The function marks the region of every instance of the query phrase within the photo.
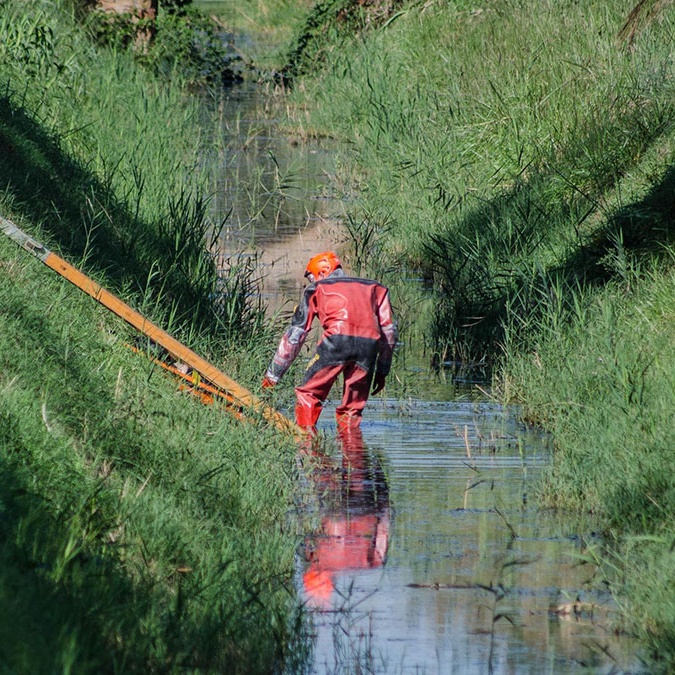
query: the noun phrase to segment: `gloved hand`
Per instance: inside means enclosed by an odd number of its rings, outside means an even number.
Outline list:
[[[372,386],[371,395],[375,395],[384,389],[386,376],[380,373],[376,372],[374,376]]]
[[[273,388],[276,384],[276,382],[272,381],[272,380],[265,376],[263,379],[261,387],[263,388],[261,389],[269,389]]]

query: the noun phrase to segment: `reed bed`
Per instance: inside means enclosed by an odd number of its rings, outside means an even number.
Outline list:
[[[632,3],[596,3],[584,10],[556,3],[477,3],[436,3],[409,7],[383,28],[333,54],[317,76],[303,79],[295,86],[296,120],[309,133],[329,133],[347,139],[353,182],[364,187],[357,206],[370,213],[386,206],[389,216],[388,253],[406,267],[412,264],[425,275],[438,295],[440,309],[429,331],[438,350],[447,354],[473,352],[478,357],[498,340],[506,304],[514,292],[608,237],[605,227],[616,212],[650,188],[666,170],[672,151],[672,65],[666,53],[674,30],[668,14],[650,26],[630,50],[617,37]]]
[[[37,3],[29,13],[23,3],[8,2],[3,5],[0,80],[3,144],[11,161],[2,164],[4,187],[20,211],[40,226],[48,246],[57,246],[71,261],[103,274],[113,288],[134,295],[151,317],[184,335],[203,332],[224,321],[214,313],[211,298],[217,289],[219,274],[228,275],[229,263],[218,271],[211,251],[222,223],[209,222],[208,209],[209,179],[201,161],[203,117],[197,98],[187,96],[183,87],[158,80],[137,65],[131,53],[94,48],[84,32],[78,29],[67,12],[54,11],[48,3]],[[231,311],[226,314],[236,322],[225,328],[249,330],[247,320]]]

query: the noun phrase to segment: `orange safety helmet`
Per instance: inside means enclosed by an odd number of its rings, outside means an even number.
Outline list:
[[[336,269],[342,266],[341,261],[333,251],[327,251],[318,254],[310,259],[307,265],[304,275],[306,277],[311,274],[314,276],[317,281],[323,272],[324,278],[331,274]]]
[[[320,566],[310,566],[303,575],[303,584],[308,603],[315,608],[329,609],[334,586],[331,573],[321,569]]]

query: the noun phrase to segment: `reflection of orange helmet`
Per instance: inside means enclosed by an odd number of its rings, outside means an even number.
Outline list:
[[[332,578],[330,573],[314,566],[310,566],[303,575],[303,585],[310,605],[317,608],[325,609],[329,607],[332,594],[334,588]]]
[[[314,277],[317,281],[321,276],[322,273],[324,278],[331,274],[337,268],[341,267],[341,262],[335,253],[331,251],[323,252],[311,258],[307,265],[304,276],[306,277],[311,273]]]

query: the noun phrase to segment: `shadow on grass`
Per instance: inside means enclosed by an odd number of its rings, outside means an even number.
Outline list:
[[[113,419],[117,404],[99,378],[91,378],[91,347],[55,325],[43,308],[30,307],[15,293],[4,299],[6,337],[0,355],[2,372],[31,373],[31,382],[15,379],[7,386],[16,390],[0,414],[0,597],[5,619],[0,627],[3,634],[0,661],[13,672],[67,672],[69,661],[76,672],[117,672],[121,671],[140,672],[152,661],[150,645],[144,643],[140,620],[151,608],[151,592],[141,584],[134,584],[120,563],[120,550],[105,538],[119,526],[118,492],[103,479],[87,478],[82,474],[82,464],[96,459],[75,449],[83,421],[92,417],[90,451],[109,456],[95,437],[108,435],[108,444],[125,442],[134,435],[125,431],[122,419],[113,430],[104,420]],[[36,409],[38,395],[43,399],[42,420]]]
[[[57,245],[58,251],[74,265],[87,268],[112,290],[130,292],[136,296],[161,298],[165,316],[172,313],[179,323],[187,322],[198,328],[215,323],[210,298],[216,283],[215,266],[205,250],[206,224],[206,202],[183,191],[171,197],[169,205],[159,205],[156,222],[146,222],[116,198],[110,185],[103,184],[85,167],[63,152],[57,139],[21,109],[14,106],[6,95],[0,98],[0,193],[4,193],[14,211],[28,220],[39,224],[49,240],[44,242],[47,247]],[[139,195],[144,181],[139,171],[134,177]]]
[[[286,63],[281,70],[280,77],[284,84],[292,86],[295,80],[312,72],[316,72],[326,59],[332,48],[343,40],[349,40],[366,31],[376,29],[396,18],[398,11],[406,4],[401,0],[377,0],[373,2],[366,2],[350,0],[325,0],[315,3],[299,33],[296,41],[286,58]]]
[[[145,388],[140,401],[132,389],[114,389],[116,367],[92,377],[92,364],[102,362],[93,352],[106,346],[79,332],[57,308],[29,307],[33,292],[28,288],[23,299],[16,290],[3,300],[0,372],[20,374],[0,387],[0,604],[4,611],[0,627],[0,662],[11,672],[146,673],[193,669],[203,672],[269,672],[269,661],[283,654],[289,637],[278,627],[280,607],[265,607],[267,595],[257,587],[267,583],[241,571],[220,556],[232,556],[232,550],[221,546],[214,531],[213,547],[201,560],[199,545],[183,535],[186,520],[201,529],[221,522],[216,513],[226,513],[227,490],[215,496],[204,486],[203,516],[185,494],[187,484],[200,493],[197,475],[175,481],[176,466],[163,444],[167,436],[154,437],[153,420],[166,409],[147,405]],[[122,502],[122,495],[137,488],[143,477],[152,475],[154,491],[147,513],[142,502]],[[265,624],[267,615],[277,612],[268,624],[277,626],[277,634]],[[200,472],[208,465],[195,462],[195,471]],[[134,519],[128,517],[129,508],[137,512]],[[187,559],[195,568],[183,570]]]
[[[675,241],[675,167],[671,167],[645,197],[623,207],[609,216],[603,226],[585,235],[586,221],[602,217],[600,208],[591,196],[572,187],[572,196],[550,199],[550,182],[558,176],[536,174],[505,193],[467,213],[446,233],[431,236],[426,245],[430,267],[429,276],[440,300],[432,328],[439,350],[455,349],[454,358],[476,358],[493,351],[503,338],[503,328],[510,312],[516,311],[530,321],[544,308],[541,302],[554,288],[565,289],[564,295],[579,287],[599,287],[613,280],[626,280],[644,260],[658,260]]]
[[[89,262],[118,286],[131,277],[140,280],[142,267],[140,253],[133,250],[132,233],[138,226],[125,210],[115,203],[111,193],[88,172],[62,152],[55,140],[21,110],[13,107],[8,99],[3,97],[0,101],[0,173],[3,191],[13,196],[15,207],[29,220],[39,223],[66,256],[75,262],[87,257]],[[92,210],[97,207],[108,212],[107,222],[94,220]],[[87,232],[87,224],[95,227],[93,231]],[[119,223],[115,232],[113,223]]]
[[[2,574],[0,578],[0,599],[6,616],[13,620],[2,628],[6,638],[0,651],[4,666],[24,672],[60,672],[70,662],[77,672],[115,672],[113,661],[122,662],[121,654],[115,659],[115,635],[129,642],[138,629],[133,623],[142,611],[138,590],[133,588],[126,578],[116,571],[113,559],[77,553],[69,563],[68,574],[55,583],[46,577],[53,569],[54,562],[70,543],[67,538],[71,533],[66,522],[55,514],[55,504],[50,503],[31,489],[31,477],[20,463],[19,453],[26,450],[21,439],[10,432],[13,421],[4,414],[1,426],[3,444],[12,444],[16,461],[3,457],[0,461],[0,490],[3,502],[3,513],[0,521]],[[109,623],[116,624],[111,632]]]
[[[660,182],[651,189],[643,199],[623,207],[610,217],[604,227],[598,232],[593,241],[573,252],[562,267],[582,275],[585,280],[591,283],[602,284],[623,274],[619,266],[623,255],[630,256],[637,260],[646,256],[659,258],[666,253],[666,248],[675,245],[675,166],[669,168]]]

